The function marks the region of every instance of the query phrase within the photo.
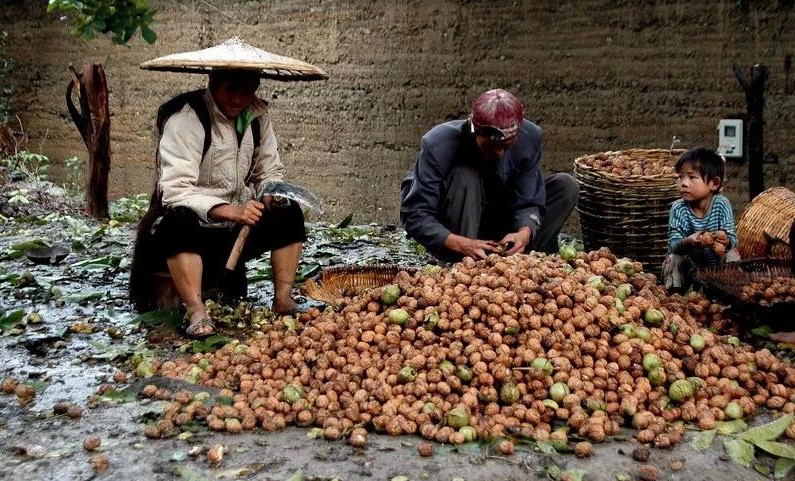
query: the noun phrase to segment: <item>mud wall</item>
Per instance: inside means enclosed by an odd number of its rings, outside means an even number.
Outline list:
[[[441,120],[466,116],[472,98],[483,90],[499,86],[511,90],[524,101],[527,115],[545,130],[545,170],[570,171],[576,156],[606,150],[668,147],[674,135],[683,140],[679,147],[717,144],[717,120],[745,110],[745,97],[731,69],[735,63],[745,71],[758,62],[771,69],[766,94],[766,150],[779,160],[766,166],[766,186],[795,183],[790,167],[795,161],[795,95],[787,92],[783,57],[795,53],[795,15],[791,1],[767,2],[702,0],[657,2],[598,0],[576,2],[542,1],[376,1],[220,0],[155,1],[158,41],[150,46],[137,37],[128,49],[101,38],[86,42],[69,36],[70,20],[46,13],[42,1],[5,0],[0,7],[0,29],[9,33],[8,55],[16,61],[13,107],[31,140],[31,150],[43,152],[59,164],[71,156],[87,157],[84,146],[65,109],[64,94],[70,78],[68,63],[105,62],[111,94],[113,165],[111,175],[111,197],[149,191],[152,179],[153,125],[156,106],[176,93],[203,85],[204,76],[141,71],[140,62],[165,54],[210,46],[236,35],[261,48],[316,63],[331,74],[329,81],[292,83],[264,82],[259,94],[268,99],[289,178],[315,190],[330,207],[324,220],[335,222],[353,211],[355,222],[398,222],[398,183],[414,162],[420,135]],[[726,190],[738,213],[747,203],[747,165],[732,164]]]

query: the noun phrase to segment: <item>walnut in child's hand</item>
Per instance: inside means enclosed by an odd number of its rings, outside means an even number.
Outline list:
[[[699,240],[702,246],[711,248],[715,254],[722,257],[725,253],[729,243],[729,239],[727,233],[722,230],[720,230],[713,232],[703,231],[699,237]]]

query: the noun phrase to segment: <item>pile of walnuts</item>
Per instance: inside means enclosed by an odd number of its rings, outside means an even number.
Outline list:
[[[614,174],[618,176],[640,176],[669,175],[675,179],[675,172],[674,167],[676,158],[672,156],[668,159],[656,157],[633,156],[625,152],[619,151],[617,152],[604,152],[581,158],[580,162],[597,170]]]
[[[214,399],[184,391],[173,394],[153,386],[144,388],[144,395],[172,399],[158,424],[147,427],[146,435],[153,438],[176,435],[187,422],[202,421],[212,430],[234,433],[254,429],[273,431],[291,425],[318,427],[329,440],[349,436],[353,444],[365,445],[367,431],[419,435],[431,441],[454,444],[509,435],[549,441],[562,448],[572,436],[597,443],[606,440],[623,426],[636,427],[638,440],[666,448],[682,440],[686,423],[712,430],[719,420],[753,416],[761,406],[779,413],[794,413],[795,370],[766,350],[757,351],[711,332],[705,327],[720,321],[721,308],[697,294],[668,295],[640,265],[602,249],[569,258],[536,254],[491,257],[483,262],[466,259],[449,269],[426,269],[412,275],[402,271],[393,285],[339,300],[340,311],[312,309],[298,316],[292,329],[279,322],[269,324],[245,343],[232,343],[215,352],[153,363],[153,370],[166,377],[187,379],[222,390]],[[795,438],[795,424],[785,434]]]

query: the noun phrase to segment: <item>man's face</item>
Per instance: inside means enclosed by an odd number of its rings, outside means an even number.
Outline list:
[[[518,137],[513,137],[507,140],[501,139],[497,136],[479,132],[475,132],[475,140],[485,160],[489,163],[494,163],[500,160],[504,156],[506,151],[516,143]]]
[[[230,119],[236,119],[242,110],[252,103],[255,97],[258,86],[258,82],[252,82],[244,83],[227,80],[223,80],[218,83],[217,87],[213,92],[213,97],[217,105],[224,115]]]

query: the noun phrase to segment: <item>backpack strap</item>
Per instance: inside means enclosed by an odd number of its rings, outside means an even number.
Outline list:
[[[211,141],[211,122],[210,113],[204,100],[204,97],[206,89],[199,89],[193,91],[181,94],[166,102],[158,109],[157,120],[158,135],[162,136],[165,123],[172,115],[179,111],[187,104],[188,104],[198,117],[205,132],[202,154],[202,159],[210,147]]]

